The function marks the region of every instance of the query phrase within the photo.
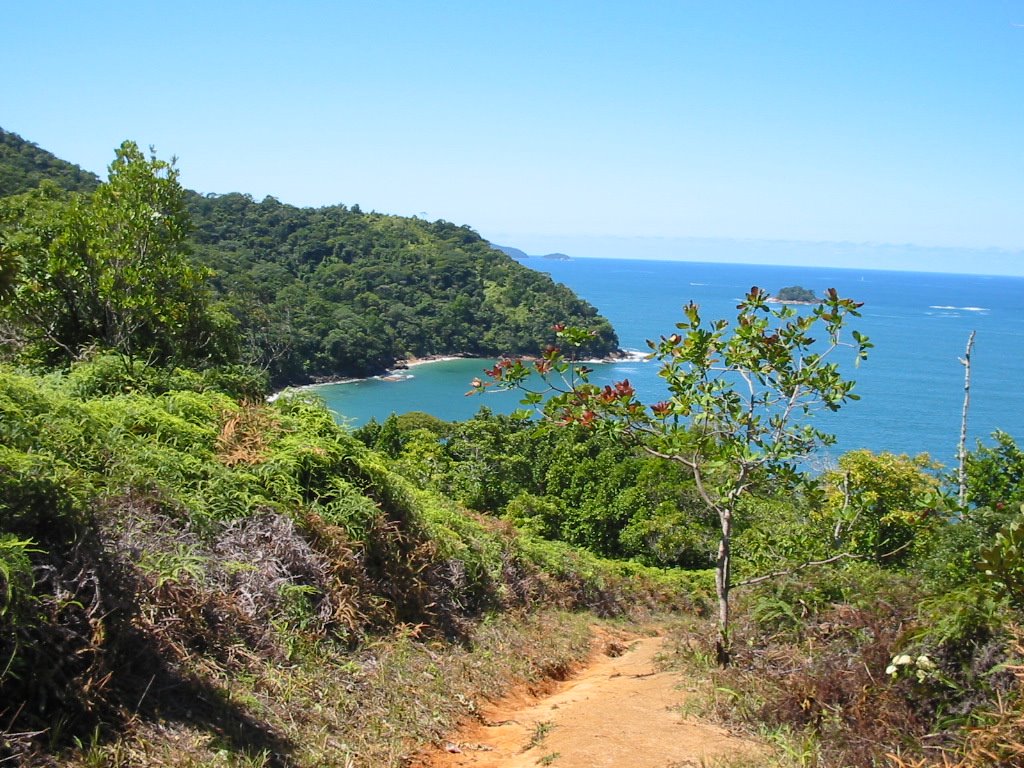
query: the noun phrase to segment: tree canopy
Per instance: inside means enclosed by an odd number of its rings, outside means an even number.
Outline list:
[[[268,197],[259,203],[240,193],[220,196],[190,196],[189,204],[196,230],[197,256],[216,273],[214,284],[243,328],[250,358],[268,368],[276,382],[294,382],[341,374],[362,375],[378,372],[403,358],[454,353],[487,356],[506,354],[536,355],[555,338],[550,326],[561,317],[599,329],[584,352],[603,357],[617,350],[618,340],[608,321],[566,287],[496,251],[472,229],[446,222],[362,212],[357,206],[338,205],[319,208],[297,208]]]
[[[180,188],[174,166],[122,146],[106,183],[13,134],[0,131],[0,297],[19,291],[4,311],[3,342],[51,365],[73,358],[92,343],[165,359],[182,354],[213,359],[237,351],[243,361],[265,368],[275,385],[377,373],[408,357],[448,354],[496,356],[502,354],[536,355],[554,339],[550,326],[562,318],[599,329],[586,354],[603,357],[617,351],[617,338],[608,321],[566,287],[498,252],[469,227],[361,211],[358,205],[300,209],[269,197],[260,202],[241,194],[203,196]]]
[[[20,193],[36,187],[45,179],[68,191],[90,192],[98,186],[99,180],[95,175],[44,150],[14,133],[0,129],[0,197]]]
[[[130,359],[141,356],[155,361],[183,363],[211,359],[222,361],[230,358],[227,314],[217,312],[206,284],[209,272],[190,261],[189,218],[174,164],[144,154],[133,142],[125,142],[117,151],[106,181],[90,195],[67,193],[48,181],[35,190],[0,200],[0,221],[4,251],[16,259],[12,295],[0,310],[4,343],[32,360],[53,364],[75,360],[88,348],[95,346],[116,351]]]

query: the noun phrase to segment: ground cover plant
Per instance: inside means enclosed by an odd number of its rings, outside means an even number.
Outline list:
[[[1002,550],[1003,564],[1019,561],[1021,551],[1011,535],[1021,514],[977,507],[950,523],[948,509],[915,531],[912,544],[893,558],[872,561],[869,547],[860,560],[793,574],[740,591],[735,637],[735,663],[726,670],[712,664],[698,624],[680,633],[674,662],[707,679],[703,712],[767,735],[800,765],[843,766],[994,766],[1018,764],[1021,757],[1021,611],[1001,572],[985,566],[994,547]],[[935,481],[917,461],[918,479],[902,472],[916,463],[904,457],[901,468],[879,478],[881,486],[923,494],[916,499],[922,508]],[[990,455],[983,448],[975,458]]]
[[[102,359],[43,377],[0,368],[0,654],[4,660],[0,684],[4,758],[30,763],[84,744],[99,754],[129,746],[118,733],[141,733],[164,721],[188,728],[192,738],[217,738],[231,755],[277,755],[266,764],[322,764],[283,734],[258,688],[312,685],[305,677],[329,663],[359,678],[374,667],[368,648],[387,655],[403,648],[420,663],[480,637],[502,612],[536,607],[591,608],[606,615],[622,614],[631,605],[675,600],[678,585],[671,575],[639,566],[623,567],[561,544],[531,538],[503,522],[474,515],[442,496],[415,487],[388,467],[387,460],[345,432],[319,402],[306,396],[284,397],[269,403],[234,396],[210,383],[216,378]],[[411,742],[396,737],[390,748],[396,754]],[[426,740],[441,726],[411,731]],[[341,688],[355,684],[343,675],[335,681]],[[350,750],[353,755],[370,749],[366,742]],[[436,723],[452,723],[454,709]]]

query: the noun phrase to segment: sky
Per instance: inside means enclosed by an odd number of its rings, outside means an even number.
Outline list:
[[[701,2],[398,1],[350,2],[35,0],[4,5],[0,126],[101,175],[124,138],[155,149],[161,157],[177,156],[183,184],[204,193],[242,192],[298,205],[358,204],[364,209],[467,224],[492,241],[532,253],[810,264],[1024,275],[1024,0],[805,2]]]

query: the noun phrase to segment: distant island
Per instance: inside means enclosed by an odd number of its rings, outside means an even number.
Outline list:
[[[777,303],[798,304],[815,304],[819,303],[820,299],[812,290],[799,286],[790,286],[781,289],[774,295],[769,298],[768,301]]]
[[[546,254],[538,256],[532,256],[519,249],[507,246],[503,246],[491,243],[492,247],[515,259],[521,259],[538,258],[554,260],[562,260],[564,261],[572,259],[569,255],[559,252]]]

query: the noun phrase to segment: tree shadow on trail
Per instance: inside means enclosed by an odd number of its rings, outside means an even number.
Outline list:
[[[137,685],[143,680],[135,676],[136,689],[141,701],[136,714],[144,720],[152,722],[168,721],[181,723],[209,733],[229,751],[254,759],[264,759],[263,765],[273,768],[290,768],[297,764],[293,757],[296,745],[266,722],[253,716],[229,700],[223,690],[194,676],[183,674],[166,664],[148,648],[140,661],[154,661],[153,672],[143,688]],[[136,690],[125,690],[124,694],[135,694]]]
[[[234,622],[235,615],[217,611],[215,605],[183,602],[198,593],[183,588],[178,601],[158,625],[139,619],[137,596],[140,588],[138,572],[98,552],[94,541],[85,541],[63,557],[49,556],[34,569],[39,596],[37,620],[18,623],[0,620],[0,658],[10,661],[0,676],[0,763],[52,766],[54,757],[67,749],[100,747],[115,743],[141,724],[179,723],[208,734],[222,748],[271,768],[292,768],[297,746],[272,725],[231,701],[225,688],[187,669],[187,656],[217,658],[225,671],[235,667],[223,654],[232,643],[241,643],[256,652],[261,640]]]

